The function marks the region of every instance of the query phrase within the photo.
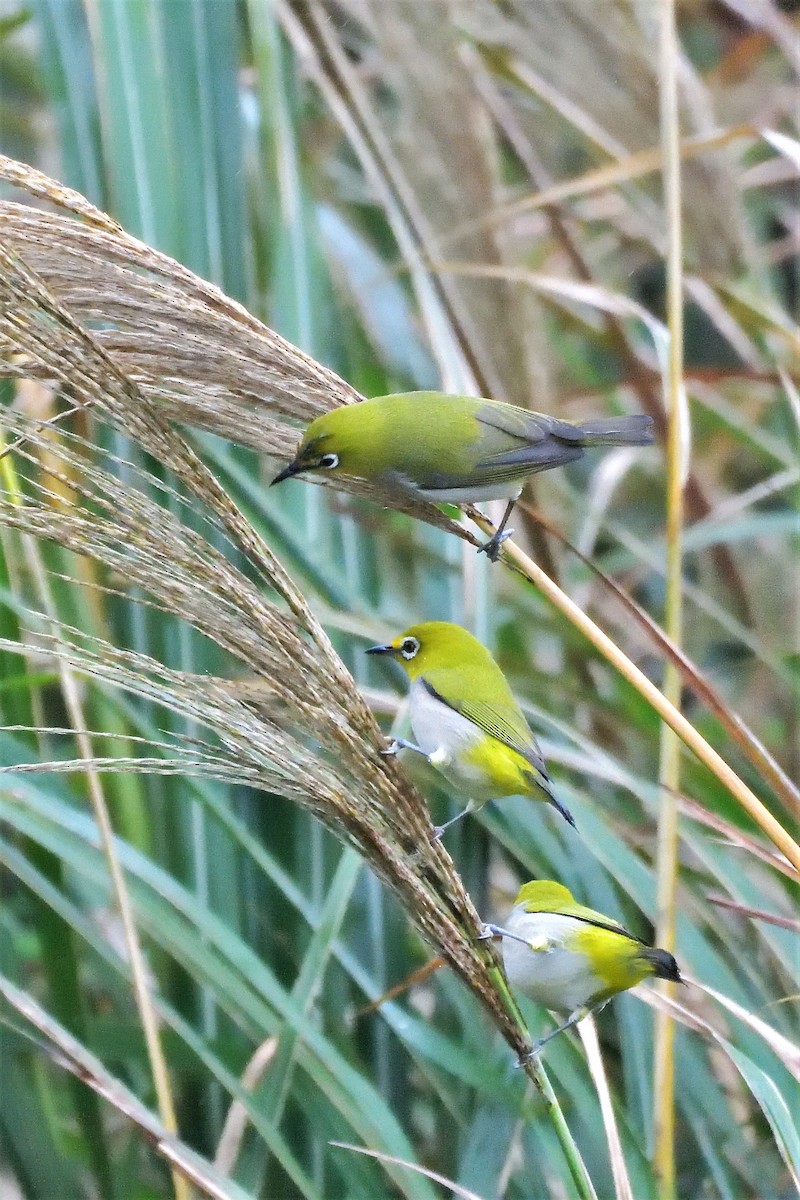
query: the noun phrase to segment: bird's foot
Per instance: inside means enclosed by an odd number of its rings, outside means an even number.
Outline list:
[[[507,529],[496,533],[485,543],[478,549],[478,553],[485,553],[491,562],[497,562],[499,558],[502,544],[513,535],[514,529]]]
[[[431,840],[432,843],[440,840],[446,830],[462,819],[476,807],[473,802],[471,802],[455,816],[440,826],[435,826]]]
[[[515,1065],[515,1069],[524,1069],[529,1063],[537,1061],[541,1054],[543,1046],[541,1040],[533,1043],[531,1047],[527,1053],[516,1060]]]
[[[381,755],[389,757],[397,755],[401,750],[405,749],[413,751],[420,754],[424,757],[428,757],[424,751],[420,749],[417,745],[403,738],[393,738],[388,743],[386,747],[380,751]]]
[[[497,935],[495,926],[490,923],[483,923],[480,928],[480,933],[473,939],[476,941],[484,941],[493,939]]]

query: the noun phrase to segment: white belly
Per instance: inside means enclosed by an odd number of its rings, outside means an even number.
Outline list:
[[[412,683],[409,695],[409,717],[416,743],[429,757],[436,768],[457,790],[476,803],[481,804],[496,798],[496,792],[480,768],[466,761],[465,754],[486,736],[475,724],[432,696],[420,679]]]
[[[519,478],[492,484],[477,484],[471,487],[432,489],[416,489],[418,494],[424,498],[436,503],[451,502],[455,504],[462,503],[478,503],[482,501],[517,499],[521,493]]]
[[[550,947],[545,950],[534,950],[510,938],[503,938],[502,951],[505,970],[511,987],[548,1009],[568,1013],[575,1011],[603,989],[603,984],[593,972],[585,956],[569,950],[564,943],[575,930],[577,923],[573,918],[550,914],[525,913],[523,908],[514,910],[505,927],[534,943],[546,941]]]

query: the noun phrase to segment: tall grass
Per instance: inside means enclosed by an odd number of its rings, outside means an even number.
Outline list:
[[[759,1198],[788,1195],[800,1169],[792,1112],[797,1100],[795,894],[797,646],[790,642],[798,437],[792,200],[800,155],[791,102],[792,22],[777,11],[751,30],[734,8],[681,10],[676,69],[681,139],[669,142],[682,167],[684,375],[693,432],[681,567],[669,566],[664,452],[614,452],[538,479],[504,569],[475,556],[470,529],[425,506],[403,515],[361,496],[295,484],[264,486],[311,415],[362,395],[425,385],[479,391],[569,416],[645,408],[666,432],[664,264],[678,231],[665,217],[652,6],[571,2],[421,4],[135,0],[119,5],[39,0],[33,14],[0,30],[0,83],[14,60],[28,63],[11,150],[47,174],[4,162],[0,226],[4,408],[0,548],[0,848],[6,898],[2,924],[3,1186],[33,1197],[166,1195],[173,1175],[214,1196],[440,1195],[427,1169],[478,1197],[657,1196],[653,1006],[676,1021],[674,1194]],[[418,618],[464,621],[497,653],[538,731],[580,839],[520,799],[488,807],[430,850],[426,807],[399,767],[380,760],[378,726],[402,720],[399,682],[362,649]],[[599,1041],[556,1038],[533,1081],[512,1067],[525,1038],[492,956],[472,942],[479,918],[503,917],[520,879],[549,876],[648,937],[657,918],[656,824],[667,805],[676,815],[675,942],[690,988],[618,998],[597,1021]],[[137,990],[153,1005],[176,1108],[177,1136],[158,1097],[133,989],[135,953],[124,939],[103,847],[100,788],[144,960]],[[696,752],[680,755],[680,788],[658,769],[663,717]],[[662,606],[677,580],[685,615],[683,645]],[[675,333],[680,295],[672,268],[670,330]],[[523,1012],[534,1036],[548,1018],[530,1006]],[[436,818],[450,802],[424,782]],[[662,1140],[661,1180],[674,1168]]]
[[[669,334],[667,385],[668,403],[668,430],[666,446],[666,576],[664,630],[674,644],[682,645],[684,630],[682,577],[683,573],[684,484],[690,468],[691,436],[684,387],[683,256],[683,230],[678,93],[678,54],[675,4],[670,0],[662,9],[660,28],[660,75],[659,82],[667,247],[666,254],[666,311]],[[680,790],[681,752],[675,732],[666,725],[660,733],[659,780],[662,790],[658,825],[656,933],[659,945],[674,953],[676,949],[676,917],[678,894],[678,819],[677,796]],[[675,1092],[674,1049],[675,1027],[668,1013],[661,1012],[656,1019],[654,1066],[655,1098],[655,1159],[660,1195],[666,1200],[675,1196]],[[681,677],[674,662],[665,665],[663,687],[665,697],[679,708],[681,704]],[[676,987],[667,983],[661,989],[674,998]]]

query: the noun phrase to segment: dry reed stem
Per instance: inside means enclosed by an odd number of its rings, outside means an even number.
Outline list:
[[[668,424],[666,467],[666,563],[665,634],[680,647],[683,635],[683,553],[684,485],[688,467],[690,440],[683,382],[683,266],[682,199],[678,94],[678,49],[674,0],[662,0],[660,27],[660,59],[659,86],[667,242],[666,268],[667,318],[670,337],[667,380]],[[658,944],[673,953],[676,948],[676,918],[678,875],[678,792],[680,787],[681,743],[675,730],[664,724],[660,731],[659,782],[661,786],[656,857],[657,889],[656,939]],[[656,1017],[654,1056],[654,1094],[655,1166],[661,1200],[672,1200],[675,1193],[675,1026],[669,1015],[660,1009]],[[664,668],[663,697],[679,711],[681,696],[681,675],[671,659]],[[668,998],[675,998],[676,985],[666,980],[660,988]]]
[[[503,544],[504,559],[520,574],[537,587],[553,606],[565,616],[640,694],[729,791],[753,820],[787,858],[795,872],[800,872],[800,847],[767,808],[693,726],[597,625],[551,580],[533,560],[510,540]],[[474,506],[467,506],[466,511],[472,521],[486,533],[494,533],[494,524]]]
[[[58,671],[63,699],[79,753],[86,762],[87,788],[97,824],[122,927],[126,952],[130,966],[136,1006],[142,1028],[160,1116],[166,1131],[172,1136],[178,1133],[178,1125],[169,1072],[160,1037],[158,1022],[150,990],[147,967],[125,878],[116,850],[113,826],[98,772],[92,762],[94,756],[79,689],[70,666],[62,657],[58,662]],[[55,604],[38,542],[30,533],[22,533],[24,550],[51,636],[57,642],[59,636]],[[10,459],[0,462],[0,479],[4,480],[10,505],[22,506],[23,499]],[[175,1200],[191,1200],[191,1193],[184,1175],[173,1165],[171,1175]]]
[[[555,525],[540,512],[523,502],[517,505],[529,518],[558,540],[561,545],[582,562],[603,585],[620,603],[625,613],[632,616],[650,642],[667,659],[673,662],[680,674],[684,685],[717,717],[729,736],[750,761],[795,818],[800,817],[800,790],[738,713],[730,707],[708,678],[686,654],[682,648],[676,646],[649,614],[613,579],[599,568],[592,560],[568,540]]]
[[[181,682],[161,665],[104,644],[91,645],[75,631],[70,642],[51,650],[81,668],[134,687],[137,675],[145,672],[151,693],[167,703],[174,698],[222,736],[273,784],[282,773],[284,790],[308,806],[336,832],[356,844],[382,878],[398,893],[424,934],[481,997],[518,1053],[524,1051],[526,1038],[487,974],[497,969],[493,956],[470,940],[479,931],[478,919],[444,847],[430,841],[431,826],[425,803],[396,764],[379,756],[383,737],[348,674],[304,600],[268,548],[249,527],[207,469],[115,363],[131,360],[131,352],[116,350],[113,360],[73,319],[16,256],[0,250],[2,338],[13,359],[12,370],[55,380],[123,430],[175,473],[192,495],[206,507],[249,561],[258,588],[209,544],[152,500],[89,462],[62,440],[57,451],[82,483],[84,505],[91,498],[93,511],[54,511],[45,494],[21,508],[3,505],[3,522],[40,537],[49,537],[106,565],[209,635],[268,684],[279,680],[287,705],[282,727],[217,685],[198,696],[197,680]],[[254,343],[269,358],[275,391],[285,402],[297,390],[296,420],[353,396],[343,384],[324,389],[328,375],[317,363],[302,382],[303,357],[248,316],[235,329],[228,326],[235,372],[237,344],[250,343],[247,367],[255,379]],[[61,218],[4,206],[3,242],[23,246],[40,263],[48,245],[54,261],[50,277],[77,290],[80,272],[69,263],[76,246],[106,236]],[[165,279],[185,277],[199,298],[207,286],[161,256],[124,237],[121,246],[103,245],[110,263],[124,263],[133,280],[144,265]],[[111,270],[107,296],[114,317],[131,316],[124,289]],[[42,437],[35,424],[8,414],[9,429],[35,445]],[[302,744],[313,732],[328,758],[308,777],[311,756]],[[289,447],[289,423],[270,411],[271,424],[278,427],[283,446]],[[205,332],[218,317],[203,294]],[[164,316],[160,286],[154,288],[153,307]],[[220,300],[216,307],[229,316],[239,307]]]
[[[55,456],[65,454],[82,506],[55,512],[31,462],[31,502],[20,508],[0,502],[0,520],[21,530],[69,546],[146,590],[156,603],[189,621],[271,686],[278,680],[288,704],[279,722],[217,683],[181,678],[156,662],[60,627],[50,651],[72,668],[149,696],[213,730],[230,760],[244,762],[249,783],[257,771],[264,791],[277,790],[308,808],[340,838],[353,844],[399,898],[410,919],[475,993],[515,1052],[525,1058],[529,1036],[492,949],[476,940],[480,922],[445,848],[430,839],[432,828],[424,801],[396,763],[380,757],[381,732],[321,626],[279,563],[194,452],[161,414],[178,415],[221,433],[233,421],[240,434],[249,409],[251,443],[284,455],[291,450],[298,428],[317,412],[360,397],[329,372],[272,333],[216,289],[134,239],[86,225],[5,203],[0,206],[0,345],[6,374],[54,380],[72,399],[123,431],[172,472],[245,558],[253,581],[151,499],[76,454],[65,438],[55,447],[51,431],[6,413],[22,462],[47,433],[48,472]],[[525,1068],[541,1093],[581,1198],[593,1197],[593,1187],[541,1065],[532,1061]],[[415,515],[475,540],[431,505],[409,505]],[[30,190],[59,202],[63,189],[31,171]],[[0,159],[0,175],[25,186],[25,169]],[[251,402],[259,402],[270,419],[252,429]],[[102,327],[95,338],[72,313]],[[71,194],[69,210],[86,214]],[[220,426],[215,415],[220,406],[228,413]],[[312,737],[322,753],[307,750]]]
[[[525,213],[542,209],[571,200],[614,188],[620,184],[654,173],[663,168],[662,147],[652,147],[628,155],[623,161],[592,169],[581,176],[554,184],[520,200],[508,204],[481,218],[480,222],[467,223],[451,231],[448,240],[454,242],[474,232],[475,228],[509,222]],[[682,141],[680,149],[682,159],[699,158],[714,149],[721,149],[741,139],[760,140],[763,132],[751,125],[743,124],[709,134],[689,137]]]
[[[596,1022],[590,1014],[576,1026],[586,1055],[589,1068],[598,1098],[606,1139],[608,1145],[615,1191],[615,1200],[635,1200],[628,1173],[608,1082],[604,1066]]]
[[[214,1160],[214,1166],[225,1174],[230,1174],[236,1162],[249,1118],[245,1105],[239,1099],[233,1099],[226,1115],[222,1131],[220,1135]],[[260,1044],[247,1063],[241,1078],[240,1085],[243,1091],[253,1092],[262,1081],[278,1049],[278,1038],[273,1034]]]
[[[223,1179],[215,1168],[192,1149],[169,1132],[123,1083],[108,1072],[98,1058],[89,1052],[82,1043],[61,1026],[25,991],[17,987],[4,976],[0,975],[0,998],[42,1036],[30,1039],[59,1067],[68,1071],[91,1089],[137,1127],[156,1153],[163,1157],[172,1171],[180,1174],[186,1194],[191,1195],[190,1184],[214,1200],[249,1200],[243,1190],[230,1180]]]

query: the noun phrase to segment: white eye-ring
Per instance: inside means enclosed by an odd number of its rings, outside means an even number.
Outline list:
[[[320,466],[327,469],[333,469],[339,466],[339,458],[337,454],[333,453],[328,453],[321,456],[319,462]]]
[[[408,637],[403,640],[400,649],[402,657],[408,660],[412,659],[417,653],[420,647],[419,641],[413,637]]]

